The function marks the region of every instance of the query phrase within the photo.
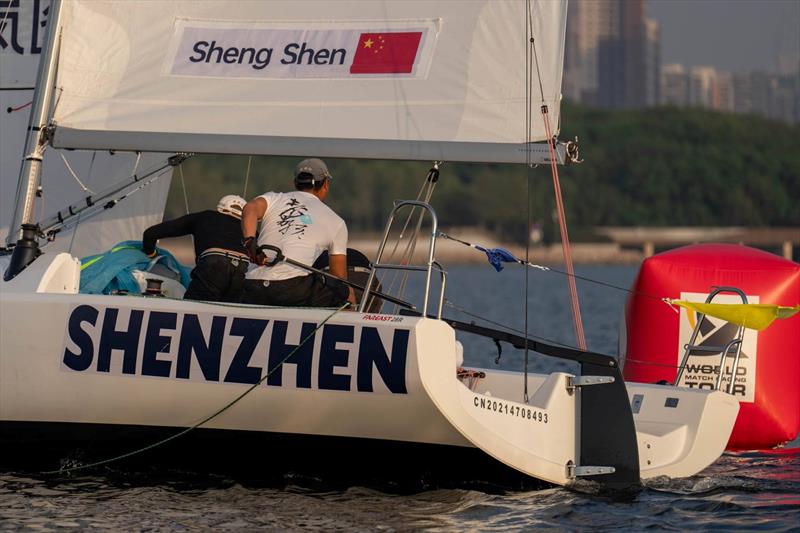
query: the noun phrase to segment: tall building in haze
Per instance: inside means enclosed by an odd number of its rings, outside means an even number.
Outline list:
[[[688,78],[686,70],[682,64],[666,64],[661,67],[661,86],[659,103],[662,105],[669,105],[681,107],[688,105]]]
[[[564,93],[566,98],[592,105],[610,108],[638,108],[656,104],[659,100],[660,84],[660,34],[658,23],[645,17],[644,0],[576,0],[569,3],[564,81]]]

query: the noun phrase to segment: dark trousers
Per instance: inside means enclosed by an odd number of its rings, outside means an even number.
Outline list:
[[[242,297],[242,303],[291,307],[295,306],[318,307],[341,307],[347,300],[350,291],[345,284],[317,275],[312,274],[288,279],[268,282],[255,279],[245,279]]]
[[[245,275],[248,267],[248,261],[234,259],[224,256],[210,255],[200,259],[191,273],[191,281],[183,299],[210,301],[231,302],[239,302]]]

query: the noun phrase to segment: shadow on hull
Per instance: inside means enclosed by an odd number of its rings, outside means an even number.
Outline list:
[[[294,484],[330,489],[363,486],[394,493],[409,493],[442,488],[456,488],[495,492],[510,490],[535,490],[550,487],[546,483],[524,475],[500,463],[477,449],[438,445],[367,439],[223,430],[201,428],[152,449],[104,465],[50,476],[56,477],[126,471],[136,478],[157,478],[184,477],[189,473],[229,476],[246,483],[279,487]],[[45,472],[87,464],[112,458],[146,447],[178,433],[181,428],[173,428],[93,424],[5,422],[0,424],[0,469],[39,476]]]

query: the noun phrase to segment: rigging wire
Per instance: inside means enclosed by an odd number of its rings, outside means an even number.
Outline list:
[[[248,186],[251,167],[252,156],[248,156],[248,158],[246,170],[245,181],[243,191],[243,198],[247,199],[247,192]]]
[[[58,232],[78,226],[71,218],[82,212],[82,220],[88,219],[103,211],[111,208],[155,181],[172,170],[173,165],[159,167],[153,170],[148,170],[144,176],[138,179],[134,174],[135,181],[99,198],[87,197],[81,202],[68,207],[64,212],[60,211],[45,221],[41,220],[44,213],[40,213],[40,221],[41,231],[51,243]],[[115,198],[111,196],[120,193],[136,183],[140,185]],[[73,211],[73,207],[77,207],[77,211]],[[40,205],[44,204],[43,200]]]
[[[638,295],[661,301],[670,304],[670,298],[661,296],[639,290],[634,290],[603,281],[564,271],[554,268],[514,258],[514,262],[521,265],[538,270],[550,272],[570,277],[587,282],[629,293],[634,295]],[[438,237],[457,242],[482,252],[491,251],[497,249],[488,249],[482,246],[459,239],[443,232],[439,232]]]
[[[530,191],[531,169],[531,159],[532,99],[530,88],[532,72],[531,65],[531,46],[526,44],[525,86],[526,100],[526,113],[525,117],[526,125],[526,169],[525,173],[526,189],[526,209],[527,219],[525,231],[526,252],[526,262],[529,261],[530,252],[531,202]],[[529,327],[529,280],[528,269],[525,269],[524,296],[524,334],[527,339]],[[529,399],[528,384],[529,349],[526,342],[524,353],[524,380],[523,395],[524,401],[527,405]],[[530,13],[531,7],[530,0],[526,0],[526,37],[532,44],[532,22]]]
[[[91,218],[118,204],[134,194],[138,192],[168,173],[172,169],[164,169],[154,174],[150,179],[143,181],[136,187],[121,195],[120,197],[111,199],[107,201],[95,203],[90,210],[80,212],[75,214],[77,220],[73,223],[72,221],[68,220],[61,222],[57,225],[44,228],[42,230],[47,237],[48,242],[54,241],[57,233],[77,227],[79,223],[83,220]]]
[[[186,214],[190,213],[187,193],[184,176],[182,163],[179,167],[179,171],[180,175],[185,207]]]
[[[87,179],[91,179],[93,171],[97,153],[97,151],[93,151],[92,154],[90,161],[89,168],[87,174]]]
[[[74,242],[76,237],[79,225],[81,221],[81,217],[82,213],[77,214],[77,219],[74,228],[71,235],[70,242],[68,249],[68,254],[72,254]]]
[[[547,104],[545,100],[538,58],[536,51],[535,40],[531,34],[530,42],[539,82],[541,101],[541,113],[544,124],[549,153],[551,170],[555,195],[564,260],[567,272],[574,273],[565,213],[558,172],[553,136],[551,130]],[[586,345],[577,290],[574,277],[568,277],[568,284],[570,295],[574,326],[577,342],[580,349],[586,350]],[[529,23],[532,29],[532,22],[529,11]]]
[[[205,424],[228,410],[258,387],[308,342],[313,340],[317,332],[331,319],[350,305],[348,302],[336,309],[319,323],[314,330],[310,333],[280,361],[270,370],[263,375],[256,383],[252,384],[249,388],[212,414],[189,427],[156,442],[129,452],[107,459],[88,464],[48,471],[39,472],[43,474],[63,474],[95,467],[118,461],[144,452],[153,449],[176,439]]]

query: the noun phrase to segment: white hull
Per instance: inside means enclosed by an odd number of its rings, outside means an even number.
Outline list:
[[[567,466],[610,466],[581,464],[591,437],[580,433],[588,421],[581,421],[581,389],[569,389],[572,376],[562,373],[529,376],[530,402],[523,404],[521,373],[484,370],[485,377],[474,382],[472,389],[456,377],[456,343],[453,328],[438,320],[345,312],[318,309],[287,309],[200,303],[171,299],[76,294],[79,264],[66,254],[41,257],[10,282],[1,284],[0,302],[0,422],[106,424],[128,426],[191,427],[229,403],[274,368],[278,369],[237,403],[203,425],[207,428],[355,438],[479,448],[499,461],[530,476],[563,485],[573,482],[575,472]],[[640,477],[693,475],[721,455],[738,411],[738,403],[726,394],[651,385],[628,384],[629,399],[642,394],[641,406],[634,415]],[[302,345],[291,359],[281,362],[311,332],[314,339]],[[632,415],[608,411],[609,418]]]

